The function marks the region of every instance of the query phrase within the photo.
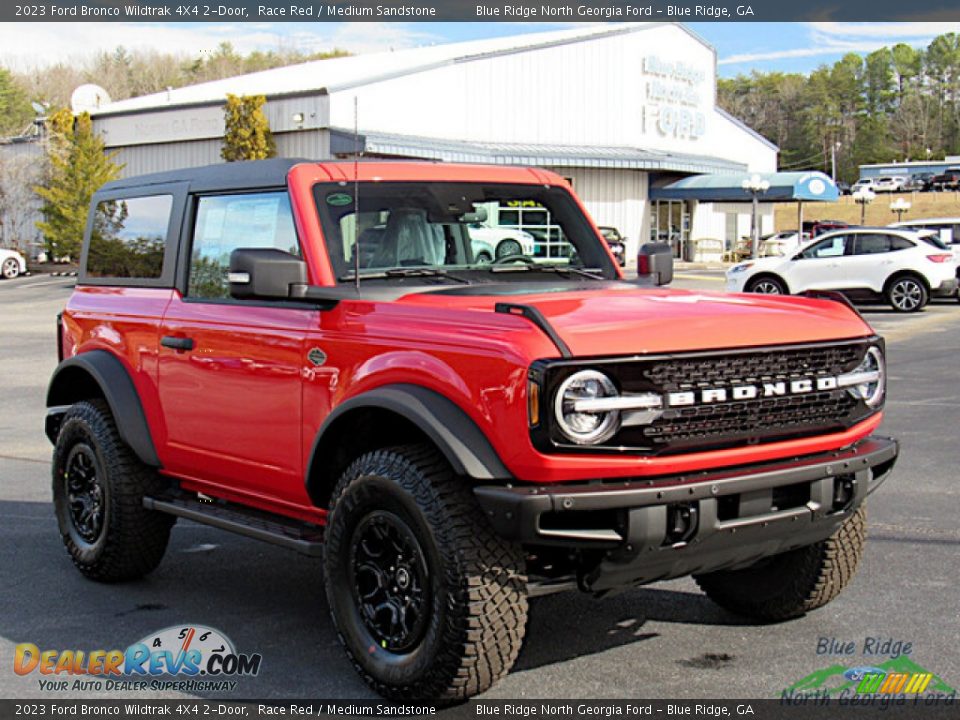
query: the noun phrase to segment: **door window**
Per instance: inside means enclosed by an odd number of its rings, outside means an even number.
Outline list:
[[[300,256],[300,250],[288,195],[283,191],[277,192],[200,197],[197,210],[188,280],[188,296],[196,298],[225,299],[230,297],[227,277],[231,251],[240,248],[269,248],[282,250]]]
[[[869,255],[887,253],[896,250],[905,249],[912,246],[909,242],[902,238],[895,236],[883,234],[859,234],[855,236],[856,242],[854,253],[856,255]]]
[[[844,255],[846,247],[846,236],[839,235],[823,239],[806,249],[802,254],[803,259],[828,258],[840,257]]]
[[[166,243],[173,202],[171,194],[103,200],[97,206],[94,216],[86,267],[86,276],[98,278],[159,279],[163,275]]]

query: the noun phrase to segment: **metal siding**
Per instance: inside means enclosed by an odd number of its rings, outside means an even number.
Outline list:
[[[222,162],[220,155],[222,141],[218,139],[209,139],[190,142],[178,142],[158,144],[140,145],[116,148],[116,161],[124,165],[121,177],[128,177],[183,168],[202,166]]]
[[[678,27],[664,24],[644,32],[628,33],[446,65],[407,76],[338,91],[331,89],[331,123],[335,126],[352,126],[353,98],[358,97],[361,130],[474,141],[600,146],[624,146],[712,156],[750,165],[750,170],[773,170],[777,151],[715,111],[715,57],[712,50]],[[698,99],[691,109],[705,114],[706,134],[697,139],[677,138],[643,126],[646,86],[651,76],[642,72],[644,58],[657,55],[668,61],[681,60],[703,72],[703,80],[695,85]],[[437,104],[438,94],[445,100]]]
[[[222,139],[213,139],[190,142],[181,142],[133,146],[116,149],[117,154],[116,161],[125,165],[120,175],[124,178],[157,172],[221,163]],[[274,135],[279,157],[301,157],[313,159],[324,159],[329,157],[329,132],[324,129]]]
[[[317,160],[330,159],[330,130],[307,130],[274,135],[279,157],[299,157]]]
[[[288,98],[269,99],[265,106],[265,112],[271,128],[274,133],[280,133],[315,130],[327,127],[329,123],[329,98],[325,93]],[[303,120],[299,123],[294,120],[294,116],[299,114],[303,116]]]
[[[581,199],[597,225],[616,227],[627,240],[627,259],[630,264],[635,257],[646,225],[648,182],[648,173],[631,170],[613,170],[605,169],[552,167],[553,171],[573,180],[574,191]]]

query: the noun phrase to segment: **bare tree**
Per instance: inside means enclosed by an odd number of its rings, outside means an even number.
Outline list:
[[[29,245],[39,235],[34,224],[39,217],[38,211],[39,201],[32,188],[42,180],[44,159],[39,152],[34,152],[32,147],[26,151],[13,151],[10,146],[0,147],[0,246],[18,249],[29,256]]]

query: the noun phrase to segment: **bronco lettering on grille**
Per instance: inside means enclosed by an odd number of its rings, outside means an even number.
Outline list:
[[[702,388],[695,391],[672,392],[667,394],[667,407],[687,407],[703,404],[723,403],[731,400],[735,401],[798,394],[837,389],[839,384],[837,376],[822,376],[815,378],[796,379],[788,381],[765,382],[761,384],[748,384],[729,387]]]

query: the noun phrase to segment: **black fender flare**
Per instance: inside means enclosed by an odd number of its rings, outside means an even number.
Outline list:
[[[48,415],[46,427],[48,437],[55,443],[60,422],[67,409],[74,403],[90,396],[82,391],[89,386],[90,381],[96,384],[109,406],[121,437],[130,447],[142,462],[149,466],[161,467],[144,410],[135,386],[126,368],[119,359],[106,350],[89,350],[62,361],[54,372],[49,385],[46,400]]]
[[[322,462],[336,442],[336,433],[332,431],[340,420],[354,411],[365,409],[377,409],[389,411],[409,421],[431,440],[448,461],[456,474],[483,481],[510,480],[512,476],[481,429],[458,405],[439,393],[424,387],[410,384],[393,384],[379,387],[349,399],[336,407],[324,421],[313,443],[305,479],[308,495],[316,501],[324,489],[311,487],[311,480],[315,475],[315,462]]]

